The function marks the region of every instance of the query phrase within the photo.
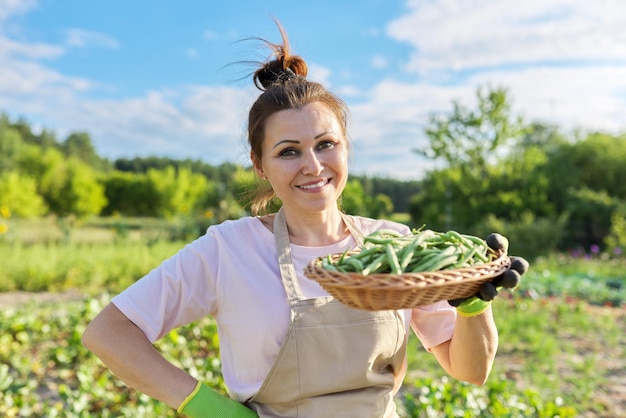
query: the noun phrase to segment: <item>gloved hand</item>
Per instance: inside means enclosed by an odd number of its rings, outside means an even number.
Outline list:
[[[528,269],[529,265],[528,261],[521,257],[510,256],[511,263],[509,268],[500,275],[481,285],[476,295],[466,298],[457,299],[447,301],[451,305],[457,307],[457,312],[461,315],[467,317],[477,316],[485,311],[498,293],[498,288],[514,289],[518,286],[522,276]],[[508,253],[508,241],[505,236],[495,233],[491,233],[485,240],[488,246],[496,253]]]
[[[256,412],[246,407],[242,404],[232,399],[220,395],[204,383],[198,382],[197,386],[178,408],[177,412],[181,413],[190,418],[258,418]]]

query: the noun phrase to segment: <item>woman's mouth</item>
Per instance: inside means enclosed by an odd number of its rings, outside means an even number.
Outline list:
[[[296,186],[298,188],[304,190],[310,190],[320,188],[324,186],[330,182],[330,179],[323,179],[314,183],[310,183],[302,185]]]

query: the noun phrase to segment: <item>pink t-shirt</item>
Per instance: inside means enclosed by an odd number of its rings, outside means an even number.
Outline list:
[[[224,380],[235,399],[246,400],[257,392],[270,369],[290,324],[290,313],[287,298],[280,277],[274,235],[256,217],[246,217],[209,227],[207,233],[189,244],[120,294],[113,298],[112,302],[154,342],[175,328],[212,314],[217,323]],[[407,329],[411,326],[425,348],[429,349],[451,338],[457,311],[444,301],[427,307],[403,311]],[[334,253],[340,253],[355,246],[354,241],[351,236],[335,244],[322,247],[306,247],[291,244],[293,260],[303,294],[307,299],[329,295],[315,282],[305,277],[302,270],[314,258]],[[352,217],[356,225],[365,235],[380,229],[394,229],[404,234],[410,231],[408,227],[391,221]]]

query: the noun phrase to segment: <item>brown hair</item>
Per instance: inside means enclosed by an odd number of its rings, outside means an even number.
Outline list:
[[[345,103],[318,83],[306,80],[308,69],[306,62],[299,56],[291,54],[290,45],[286,32],[278,21],[274,19],[282,38],[282,44],[276,44],[260,39],[265,45],[271,49],[272,53],[266,62],[260,64],[258,69],[253,73],[253,80],[256,87],[263,91],[251,107],[248,117],[248,142],[253,162],[260,163],[263,153],[263,145],[266,121],[269,116],[280,111],[290,109],[299,109],[313,102],[320,102],[327,106],[336,116],[340,124],[344,137],[348,140],[347,129],[349,111]],[[251,196],[250,203],[251,210],[254,215],[265,213],[275,196],[270,184],[263,181],[261,186],[256,188]]]

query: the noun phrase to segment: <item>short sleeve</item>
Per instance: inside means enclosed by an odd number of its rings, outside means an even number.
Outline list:
[[[447,303],[447,301],[442,301],[424,307],[420,307],[412,309],[411,314],[411,327],[424,347],[430,351],[431,348],[451,339],[453,334],[456,318],[456,309]]]
[[[210,238],[205,236],[189,244],[125,290],[112,299],[112,303],[125,315],[146,334],[147,338],[152,342],[157,340],[175,328],[195,321],[215,310],[216,302],[214,276],[209,270],[209,263],[205,255],[211,253],[207,247]]]

